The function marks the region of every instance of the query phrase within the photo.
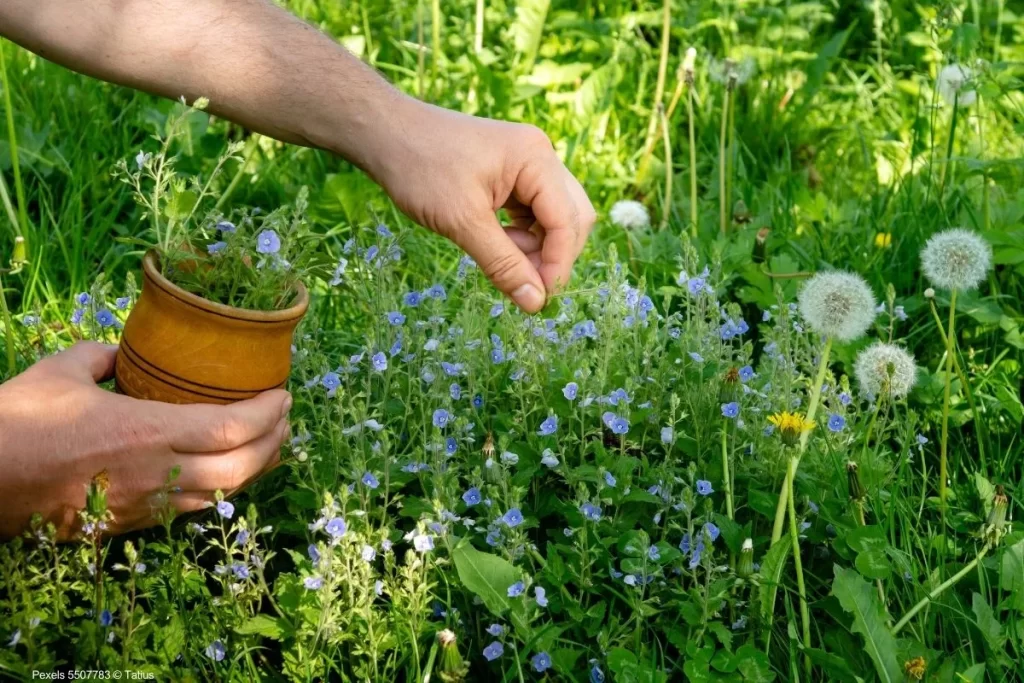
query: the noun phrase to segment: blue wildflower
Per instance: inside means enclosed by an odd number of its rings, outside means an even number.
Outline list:
[[[496,303],[491,307],[490,312],[490,317],[496,317],[502,314],[504,310],[504,306],[503,303]]]
[[[463,493],[462,498],[466,505],[470,507],[474,506],[480,503],[482,499],[480,490],[476,487],[472,487]]]
[[[456,401],[460,400],[461,396],[461,386],[457,383],[452,383],[449,388],[449,393],[452,399]]]
[[[844,406],[848,406],[852,402],[852,398],[850,394],[846,392],[841,392],[839,396],[840,403]]]
[[[263,254],[275,254],[279,252],[281,247],[281,242],[279,237],[274,230],[264,230],[257,236],[257,252]]]
[[[207,246],[208,253],[212,255],[217,254],[222,252],[226,249],[228,245],[225,241],[219,241],[212,243]]]
[[[398,311],[394,311],[387,313],[387,318],[390,324],[394,326],[399,326],[405,323],[406,319],[405,315]]]
[[[315,565],[319,564],[322,557],[320,552],[316,545],[310,544],[308,547],[307,552],[310,558],[311,562]]]
[[[226,648],[220,640],[215,640],[204,650],[207,657],[214,661],[220,662],[226,657]]]
[[[696,489],[698,494],[702,496],[708,496],[714,492],[711,482],[706,480],[698,480],[696,483]]]
[[[657,545],[653,545],[648,548],[647,556],[649,560],[654,561],[658,561],[660,558],[660,550]]]
[[[524,520],[522,513],[518,508],[513,508],[509,510],[502,516],[501,521],[508,527],[513,528],[521,524]]]
[[[498,348],[494,348],[490,353],[490,357],[493,364],[499,364],[505,361],[505,355],[502,349]]]
[[[721,408],[722,415],[727,418],[733,418],[737,417],[740,411],[739,406],[737,402],[731,402],[722,405]]]
[[[411,291],[406,293],[403,299],[404,305],[411,307],[418,307],[422,300],[422,294],[418,291]]]
[[[746,365],[739,369],[739,377],[741,381],[745,383],[749,381],[755,377],[755,373],[753,369],[750,365]]]
[[[484,402],[481,394],[476,394],[472,400],[472,404],[475,409],[479,409],[483,407]]]
[[[695,352],[689,352],[689,355],[692,360],[698,363],[703,363],[704,359],[699,353]]]
[[[546,592],[544,588],[540,586],[535,586],[535,598],[536,602],[539,606],[543,608],[548,606],[548,600],[546,596]]]
[[[580,505],[580,511],[587,520],[594,521],[599,521],[601,518],[601,508],[598,506],[588,502]]]
[[[318,576],[310,576],[305,578],[303,582],[304,586],[308,590],[319,590],[323,585],[324,581],[322,577]]]
[[[703,528],[710,538],[712,542],[716,541],[720,534],[720,530],[716,525],[711,522],[706,522]]]
[[[95,315],[96,322],[103,328],[107,328],[116,324],[116,320],[112,313],[107,309],[98,310]]]
[[[538,434],[542,436],[546,436],[554,434],[557,430],[557,417],[553,415],[547,418],[541,423]]]
[[[550,656],[546,652],[542,652],[535,655],[531,660],[532,668],[538,673],[542,673],[551,668],[552,664]]]
[[[105,609],[100,613],[99,621],[100,625],[104,627],[108,627],[112,625],[113,621],[112,613],[109,610]]]
[[[388,367],[387,356],[382,352],[378,352],[372,356],[371,360],[373,368],[378,372],[384,372]]]
[[[671,444],[674,440],[674,429],[670,426],[666,426],[661,429],[661,439],[662,443],[667,444]]]
[[[563,395],[566,399],[571,401],[575,400],[578,394],[578,384],[575,382],[568,382],[564,387],[562,391]]]
[[[92,299],[90,294],[86,292],[81,292],[75,296],[75,301],[81,306],[85,306],[89,304]]]
[[[604,474],[604,480],[607,486],[615,488],[617,482],[616,479],[610,472],[606,471]]]
[[[440,284],[434,284],[424,293],[427,297],[442,301],[446,300],[447,297],[445,288]]]
[[[379,482],[376,476],[369,472],[363,474],[361,480],[362,484],[366,486],[371,489],[377,489],[379,486]]]
[[[493,661],[502,656],[504,649],[502,643],[498,641],[494,641],[483,649],[483,656],[489,661]]]
[[[321,378],[320,382],[323,387],[327,389],[327,396],[334,396],[336,391],[341,386],[340,376],[334,372],[328,372]]]
[[[551,449],[545,449],[542,454],[541,463],[542,464],[550,468],[556,467],[560,462]]]
[[[524,583],[522,581],[518,581],[508,587],[507,592],[508,597],[517,597],[523,594],[525,587]]]
[[[328,521],[325,527],[325,531],[331,536],[336,539],[341,537],[347,532],[347,525],[344,519],[340,517],[335,517]]]
[[[829,430],[835,433],[842,431],[846,425],[846,421],[844,417],[836,413],[831,413],[827,421],[827,425]]]
[[[485,629],[487,633],[495,637],[499,637],[504,632],[504,628],[501,624],[493,623]]]
[[[445,409],[441,408],[434,411],[432,418],[433,425],[438,428],[445,428],[454,417]]]
[[[589,683],[605,683],[605,675],[599,665],[595,662],[593,662],[592,667],[590,671],[589,678]]]
[[[457,452],[458,448],[458,442],[454,437],[450,436],[446,438],[445,447],[445,451],[448,456],[452,456]]]
[[[424,553],[434,549],[434,544],[433,537],[425,534],[419,534],[413,540],[413,545],[415,550],[421,553]]]
[[[232,518],[235,510],[234,505],[228,501],[219,501],[216,506],[217,511],[223,518],[230,519]]]

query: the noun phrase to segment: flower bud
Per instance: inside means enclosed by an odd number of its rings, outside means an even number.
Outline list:
[[[693,46],[687,49],[684,58],[682,68],[684,75],[684,79],[687,85],[693,85],[694,81],[696,50]]]
[[[450,629],[444,629],[437,634],[438,642],[441,648],[441,655],[440,678],[445,683],[459,683],[465,680],[468,673],[468,666],[459,654],[456,635]]]
[[[27,246],[24,237],[20,236],[16,236],[14,242],[14,246],[13,255],[11,261],[12,266],[16,267],[27,263]]]
[[[733,219],[735,223],[742,225],[750,223],[752,219],[752,215],[748,207],[742,199],[738,199],[735,203],[733,209]]]
[[[738,369],[733,367],[728,370],[723,377],[720,389],[720,401],[723,403],[729,403],[737,400],[740,382]]]
[[[997,544],[1002,537],[1006,532],[1005,526],[1008,504],[1008,498],[1002,485],[997,485],[993,496],[992,505],[983,530],[983,536],[993,545]]]
[[[928,287],[924,292],[924,297],[927,299],[933,299],[935,295],[935,291],[933,287]]]
[[[306,462],[309,456],[307,452],[303,450],[297,453],[296,458],[299,462]]]
[[[854,502],[860,502],[864,500],[866,496],[862,483],[859,476],[858,467],[857,463],[849,460],[846,464],[850,497]]]
[[[745,579],[753,575],[754,571],[753,562],[753,546],[752,539],[748,538],[743,541],[739,563],[737,569],[738,576]]]

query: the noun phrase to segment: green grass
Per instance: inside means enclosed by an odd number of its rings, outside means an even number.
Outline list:
[[[656,423],[630,432],[630,441],[601,440],[601,422],[579,420],[580,437],[561,454],[577,468],[562,479],[494,478],[474,470],[486,431],[535,466],[543,443],[531,436],[572,375],[563,358],[549,378],[539,366],[520,390],[483,359],[468,361],[489,402],[451,477],[416,477],[381,468],[366,439],[350,440],[340,430],[356,420],[387,416],[395,465],[415,456],[407,430],[422,430],[446,392],[420,390],[412,370],[347,388],[345,407],[299,391],[301,384],[369,344],[386,350],[392,341],[380,318],[406,291],[455,278],[455,249],[409,224],[359,171],[326,153],[284,145],[199,113],[178,148],[180,169],[207,172],[230,141],[251,141],[246,164],[227,168],[220,183],[230,205],[281,206],[309,186],[311,222],[337,257],[344,241],[380,221],[401,230],[405,261],[379,280],[355,280],[366,296],[341,296],[319,283],[303,346],[311,355],[296,367],[296,429],[315,433],[307,468],[289,448],[288,465],[250,497],[261,520],[276,528],[265,544],[279,555],[268,571],[281,618],[263,592],[229,608],[212,605],[224,587],[183,527],[133,537],[154,569],[144,581],[145,613],[154,620],[130,649],[71,648],[100,634],[82,581],[84,548],[0,546],[0,639],[36,609],[47,629],[32,662],[121,663],[167,675],[241,680],[273,669],[294,680],[413,680],[444,659],[431,636],[442,627],[454,628],[473,677],[529,678],[529,658],[543,646],[554,652],[557,679],[584,680],[592,657],[611,680],[804,680],[807,655],[814,680],[904,679],[904,663],[922,655],[931,680],[1018,681],[1024,662],[1024,542],[1018,530],[893,637],[889,626],[976,556],[995,483],[1006,487],[1011,520],[1021,513],[1024,326],[1024,95],[1021,86],[1024,20],[1012,3],[888,3],[696,2],[671,6],[664,103],[673,99],[684,49],[698,47],[694,108],[698,225],[691,241],[690,155],[685,89],[663,132],[649,137],[661,51],[661,2],[485,2],[482,50],[474,47],[476,1],[444,2],[441,25],[432,25],[432,3],[291,1],[285,5],[342,41],[404,90],[460,111],[533,123],[545,129],[604,217],[617,199],[638,199],[649,208],[654,228],[627,232],[602,218],[579,266],[572,297],[598,307],[595,289],[614,276],[603,266],[616,257],[664,315],[687,315],[683,339],[694,341],[721,321],[695,317],[675,279],[710,263],[718,296],[754,327],[750,343],[722,353],[715,368],[752,362],[773,381],[774,410],[807,393],[817,339],[755,323],[764,308],[793,301],[804,274],[834,267],[861,273],[879,297],[906,308],[893,336],[914,353],[921,370],[910,400],[884,408],[873,440],[866,435],[870,406],[850,414],[850,443],[817,437],[795,480],[797,514],[811,524],[800,544],[811,621],[807,651],[787,526],[782,545],[770,550],[768,540],[786,460],[777,440],[729,435],[737,521],[729,523],[721,497],[672,514],[659,539],[648,509],[609,494],[604,505],[615,520],[587,526],[574,511],[584,499],[599,500],[604,469],[641,491],[660,478],[709,478],[722,495],[719,375],[688,371],[669,384],[678,350],[656,331],[602,338],[579,357],[604,394],[657,369]],[[0,275],[14,324],[0,317],[0,332],[15,343],[19,370],[80,333],[68,323],[74,293],[91,289],[99,272],[118,289],[141,255],[117,238],[139,233],[140,212],[110,170],[162,131],[174,104],[73,74],[4,42],[4,128],[0,148]],[[369,513],[352,533],[374,544],[389,530],[396,543],[437,505],[456,505],[469,482],[491,487],[502,509],[517,503],[536,524],[516,538],[536,544],[536,553],[475,546],[501,560],[486,572],[491,584],[523,571],[549,587],[551,618],[514,613],[504,658],[490,666],[480,658],[491,616],[471,597],[500,602],[468,577],[449,541],[419,567],[394,556],[383,572],[391,601],[383,607],[365,587],[330,606],[312,605],[300,585],[308,530],[327,493]],[[950,419],[950,510],[940,514],[936,476],[945,379],[945,346],[927,299],[918,254],[928,236],[954,225],[979,231],[994,248],[996,267],[978,292],[961,293],[957,308],[958,358],[970,387],[953,378]],[[707,519],[723,528],[714,564],[735,565],[743,536],[753,537],[763,585],[735,587],[714,570],[665,574],[672,590],[650,594],[631,591],[608,575],[642,533],[674,550],[682,532]],[[727,198],[719,196],[722,85],[709,78],[709,59],[754,58],[757,73],[736,90],[726,149]],[[977,106],[959,110],[952,146],[952,108],[941,103],[932,84],[941,65],[985,59]],[[437,312],[484,340],[494,293],[474,275]],[[368,466],[397,477],[390,500],[342,492]],[[856,459],[868,496],[863,529],[848,498],[846,458]],[[791,344],[799,372],[772,370],[763,348],[770,339]],[[230,669],[211,665],[203,653],[213,638],[230,638],[238,658]],[[355,544],[338,557],[346,582],[372,582]],[[863,341],[834,347],[831,367],[840,388]],[[657,428],[669,412],[687,438],[677,450],[660,451]],[[544,351],[503,317],[496,328],[526,357]],[[0,650],[0,672],[24,676],[25,649]],[[309,637],[309,615],[354,639]],[[6,272],[17,234],[28,243],[27,263]],[[53,622],[54,604],[72,610],[81,627]],[[164,662],[159,640],[174,642],[185,663]],[[591,541],[568,546],[560,528],[573,524]],[[761,610],[775,570],[782,580],[771,610]],[[26,314],[43,315],[42,331],[16,323]],[[168,568],[180,563],[191,584],[175,585]],[[114,603],[130,593],[121,576],[110,590]],[[69,572],[63,583],[43,569],[54,561]],[[120,611],[119,638],[140,615]],[[937,315],[946,323],[948,295],[938,292]],[[738,199],[749,208],[749,220],[733,220]],[[749,629],[729,628],[740,615],[750,615]],[[120,539],[111,541],[111,557],[125,553]],[[431,618],[435,600],[450,616]],[[719,234],[723,203],[729,232]]]

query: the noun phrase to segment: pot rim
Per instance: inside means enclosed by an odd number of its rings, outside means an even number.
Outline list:
[[[218,314],[232,319],[257,322],[279,322],[290,321],[302,317],[308,308],[309,300],[308,289],[300,280],[297,284],[297,301],[286,309],[267,311],[239,308],[211,301],[183,289],[162,275],[158,266],[159,256],[155,250],[151,249],[143,256],[143,268],[145,276],[169,295],[202,310]]]

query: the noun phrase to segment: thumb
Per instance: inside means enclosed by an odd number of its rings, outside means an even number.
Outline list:
[[[51,362],[60,366],[63,375],[74,377],[83,381],[100,382],[110,379],[113,374],[117,350],[117,346],[88,341],[80,341],[68,349],[50,358]]]
[[[520,308],[529,313],[535,313],[542,309],[546,302],[546,290],[540,274],[524,253],[512,240],[501,226],[493,214],[483,219],[483,227],[462,231],[455,240],[476,262],[483,272],[496,287],[512,299]]]

